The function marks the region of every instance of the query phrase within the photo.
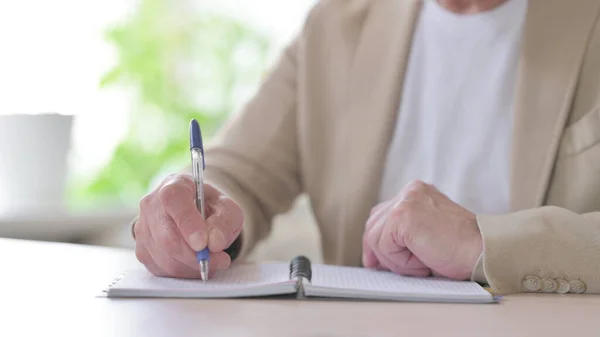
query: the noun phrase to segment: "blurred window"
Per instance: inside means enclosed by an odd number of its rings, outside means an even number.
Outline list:
[[[128,1],[122,0],[88,1],[72,0],[21,0],[0,2],[0,114],[62,113],[75,116],[68,173],[68,204],[75,210],[104,207],[136,206],[140,196],[167,173],[178,170],[188,162],[186,124],[191,116],[199,118],[210,135],[253,94],[261,78],[281,49],[296,33],[315,0],[278,1],[274,0],[221,0],[217,1],[151,0]]]

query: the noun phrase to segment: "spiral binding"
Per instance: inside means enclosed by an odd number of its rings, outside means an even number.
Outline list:
[[[291,260],[290,265],[290,279],[301,278],[306,278],[309,282],[312,276],[311,263],[307,257],[303,256],[298,256]]]
[[[109,289],[121,280],[121,279],[127,275],[126,271],[113,279],[107,286],[103,291],[103,292],[107,293],[111,290]]]

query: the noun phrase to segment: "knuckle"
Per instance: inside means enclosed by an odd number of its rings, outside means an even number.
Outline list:
[[[225,213],[221,212],[215,214],[207,219],[207,228],[210,232],[213,228],[218,228],[221,233],[225,236],[225,239],[227,239],[229,235],[229,230],[228,219]]]
[[[160,183],[156,189],[159,189],[163,187],[164,185],[172,183],[175,178],[176,178],[177,174],[167,174],[169,175],[165,176],[161,183]]]
[[[158,194],[161,202],[163,205],[167,206],[180,194],[185,193],[185,190],[179,185],[175,183],[169,183],[161,187]]]
[[[372,215],[376,213],[383,205],[383,203],[380,203],[371,208],[370,214]]]
[[[151,194],[146,194],[140,201],[140,210],[152,209],[152,206],[154,202],[154,195],[150,193]]]
[[[171,181],[177,177],[179,175],[175,173],[170,173],[172,174],[168,174],[163,180],[164,183]]]
[[[424,182],[420,180],[414,180],[410,182],[409,182],[407,186],[407,190],[412,191],[423,191],[427,188],[427,184]]]
[[[413,208],[411,203],[406,201],[400,201],[392,210],[392,215],[397,218],[400,218],[408,215],[413,212],[412,211]]]
[[[176,177],[177,182],[181,184],[183,186],[190,188],[195,188],[195,183],[191,175],[187,174],[183,174]]]
[[[167,182],[159,188],[158,193],[159,198],[164,205],[168,205],[172,204],[174,200],[181,199],[181,196],[189,197],[192,198],[195,192],[195,185],[192,178],[188,175],[179,175],[173,177]]]
[[[408,189],[404,194],[404,198],[402,199],[415,199],[421,196],[421,191],[416,189]]]

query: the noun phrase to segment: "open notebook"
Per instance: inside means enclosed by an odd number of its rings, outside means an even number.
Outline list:
[[[145,270],[141,270],[125,273],[116,279],[105,291],[107,297],[156,297],[179,298],[229,298],[256,297],[293,294],[300,298],[318,297],[429,302],[491,303],[497,300],[476,282],[456,281],[438,278],[418,278],[401,276],[388,272],[371,270],[362,268],[312,264],[307,258],[301,256],[294,259],[289,263],[243,264],[234,266],[226,271],[218,272],[206,284],[199,280],[164,278],[154,276]]]

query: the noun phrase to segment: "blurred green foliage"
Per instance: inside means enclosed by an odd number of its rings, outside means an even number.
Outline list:
[[[108,31],[107,38],[116,47],[119,62],[101,79],[101,86],[107,88],[121,87],[126,90],[133,90],[136,101],[131,113],[127,136],[116,148],[111,161],[91,180],[76,183],[70,191],[71,204],[78,208],[97,207],[108,204],[133,205],[146,193],[158,176],[185,168],[190,163],[188,126],[191,118],[196,118],[202,126],[204,138],[210,139],[216,130],[235,109],[236,99],[246,91],[256,86],[265,69],[269,47],[269,40],[256,31],[233,19],[220,15],[205,13],[198,9],[181,7],[190,2],[166,0],[142,0],[136,12],[123,24]]]

